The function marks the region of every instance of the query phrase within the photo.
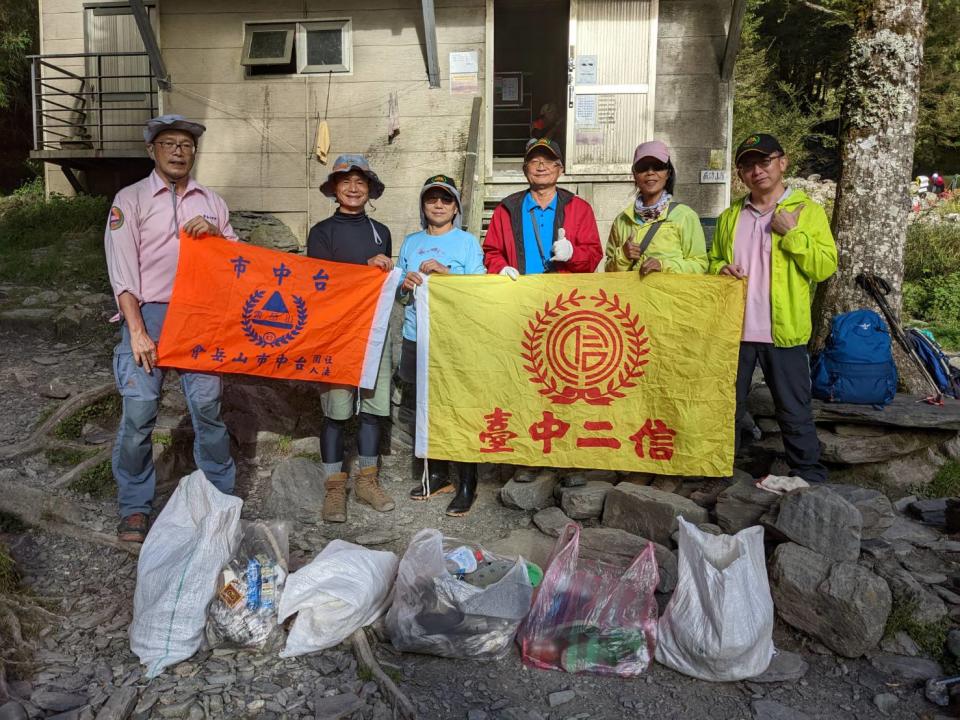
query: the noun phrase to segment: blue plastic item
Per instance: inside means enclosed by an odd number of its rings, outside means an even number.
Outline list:
[[[812,393],[815,398],[832,402],[863,404],[881,407],[891,402],[895,396],[898,377],[892,354],[890,333],[884,320],[873,310],[861,309],[835,316],[831,323],[831,330],[824,351],[816,357],[811,371]]]

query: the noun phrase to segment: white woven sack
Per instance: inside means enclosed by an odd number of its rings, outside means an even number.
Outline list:
[[[190,657],[200,648],[209,604],[216,594],[220,570],[232,555],[238,543],[242,499],[221,493],[209,482],[202,471],[197,470],[182,479],[148,533],[139,555],[133,617],[129,630],[131,649],[147,667],[146,677],[156,677],[167,667]]]
[[[775,651],[772,639],[774,609],[767,576],[763,544],[763,528],[759,526],[748,528],[734,535],[710,535],[679,517],[679,577],[677,587],[659,622],[659,637],[656,653],[657,661],[686,675],[709,681],[737,681],[759,675],[767,669]]]

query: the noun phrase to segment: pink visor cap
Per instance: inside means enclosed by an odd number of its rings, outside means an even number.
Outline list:
[[[664,163],[670,162],[670,154],[666,145],[662,141],[654,140],[643,143],[636,148],[633,161],[634,166],[640,160],[645,157],[652,157]]]

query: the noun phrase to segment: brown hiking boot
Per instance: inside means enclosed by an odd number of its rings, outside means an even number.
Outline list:
[[[705,508],[711,508],[716,505],[719,494],[732,485],[732,478],[710,478],[698,489],[689,495],[689,499],[698,505]]]
[[[121,520],[118,527],[118,540],[125,542],[143,543],[147,533],[148,519],[144,513],[134,513]]]
[[[322,519],[327,522],[344,522],[348,519],[346,509],[347,503],[347,491],[346,486],[348,475],[344,471],[328,476],[325,483],[325,493],[322,511]]]
[[[379,482],[378,475],[378,467],[374,465],[359,470],[354,487],[356,500],[371,506],[379,512],[394,510],[395,502],[383,489]]]

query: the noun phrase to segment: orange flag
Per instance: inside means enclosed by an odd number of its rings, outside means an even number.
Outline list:
[[[396,287],[403,277],[399,269],[388,273],[372,267],[318,260],[211,237],[193,239],[181,233],[179,262],[171,300],[159,342],[159,366],[207,372],[238,373],[278,378],[326,382],[369,388],[374,386]]]

